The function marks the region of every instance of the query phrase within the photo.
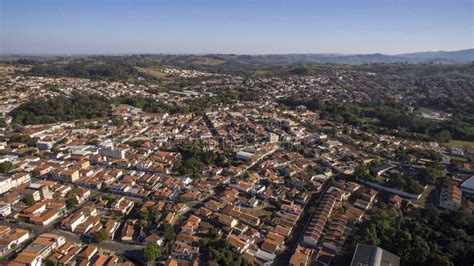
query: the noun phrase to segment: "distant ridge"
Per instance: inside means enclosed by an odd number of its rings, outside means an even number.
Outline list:
[[[375,63],[452,63],[470,63],[474,61],[474,48],[470,49],[455,51],[447,51],[425,52],[409,53],[393,55],[387,55],[378,53],[370,54],[300,54],[278,55],[263,55],[266,57],[273,57],[273,59],[277,59],[279,57],[289,59],[302,63],[309,63],[313,62],[328,63],[354,64]]]
[[[383,63],[438,63],[442,64],[463,63],[470,63],[474,62],[474,48],[456,51],[435,51],[408,53],[393,55],[388,55],[379,53],[367,54],[348,54],[326,53],[287,54],[263,54],[259,55],[231,54],[163,54],[145,54],[135,53],[120,55],[115,54],[105,55],[78,55],[66,56],[67,57],[109,56],[122,56],[145,55],[160,55],[164,57],[168,57],[183,58],[187,57],[220,59],[224,61],[229,60],[237,60],[248,63],[262,60],[267,62],[276,63],[325,63],[348,64]],[[0,55],[0,59],[7,60],[15,60],[21,58],[26,58],[36,60],[40,60],[55,57],[66,57],[63,55]]]
[[[408,58],[411,58],[421,60],[447,60],[459,62],[470,62],[474,61],[474,49],[465,49],[467,50],[452,51],[448,51],[426,52],[413,53],[401,54],[397,56]]]

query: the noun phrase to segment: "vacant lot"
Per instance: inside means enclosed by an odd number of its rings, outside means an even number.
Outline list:
[[[470,148],[474,148],[474,141],[470,141],[456,140],[452,140],[447,144],[450,146],[460,148],[468,147]]]
[[[145,68],[137,67],[137,69],[139,72],[147,74],[156,78],[160,78],[161,79],[166,77],[166,73],[163,72],[156,68],[151,67]]]

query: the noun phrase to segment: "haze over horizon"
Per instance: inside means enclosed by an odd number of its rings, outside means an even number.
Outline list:
[[[0,54],[70,54],[74,55],[87,54],[207,54],[211,53],[234,54],[289,54],[318,53],[367,54],[375,53],[394,54],[428,51],[456,51],[474,47],[474,27],[473,2],[464,0],[453,2],[440,0],[428,1],[382,1],[368,0],[358,1],[338,0],[334,1],[322,0],[317,1],[297,0],[293,1],[267,0],[259,1],[243,0],[239,1],[195,0],[160,1],[138,0],[69,1],[49,0],[42,1],[24,0],[0,0]]]

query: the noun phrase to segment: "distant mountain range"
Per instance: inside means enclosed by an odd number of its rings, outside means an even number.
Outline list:
[[[273,54],[251,55],[221,54],[204,54],[200,55],[192,54],[145,54],[139,56],[153,56],[161,58],[167,61],[183,63],[190,60],[199,65],[208,65],[206,64],[218,65],[227,62],[236,62],[246,64],[293,64],[316,63],[356,64],[377,63],[423,63],[427,64],[432,63],[444,64],[461,63],[470,63],[474,62],[474,48],[456,51],[441,51],[423,52],[389,55],[377,53],[373,54],[327,54],[323,53],[319,54],[315,53],[307,54]],[[0,55],[0,60],[12,60],[21,59],[44,60],[63,57],[75,58],[101,56],[99,55],[77,55],[69,56],[59,55],[53,56],[29,55]],[[125,54],[123,55],[109,55],[112,56],[130,56]]]
[[[278,61],[278,59],[286,61],[291,61],[301,63],[314,63],[312,62],[327,63],[354,64],[375,63],[453,63],[469,63],[474,62],[474,49],[465,49],[467,50],[451,51],[423,52],[392,55],[387,55],[378,53],[372,54],[356,54],[352,55],[338,54],[299,54],[277,55],[263,55],[263,57],[270,57],[274,60]]]

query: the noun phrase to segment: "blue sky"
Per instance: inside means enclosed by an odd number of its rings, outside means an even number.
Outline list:
[[[407,52],[443,50],[456,50],[474,47],[474,14],[473,0],[269,0],[90,0],[0,0],[0,54],[92,54],[149,53],[226,53],[249,54],[284,53],[384,53],[391,54]]]

